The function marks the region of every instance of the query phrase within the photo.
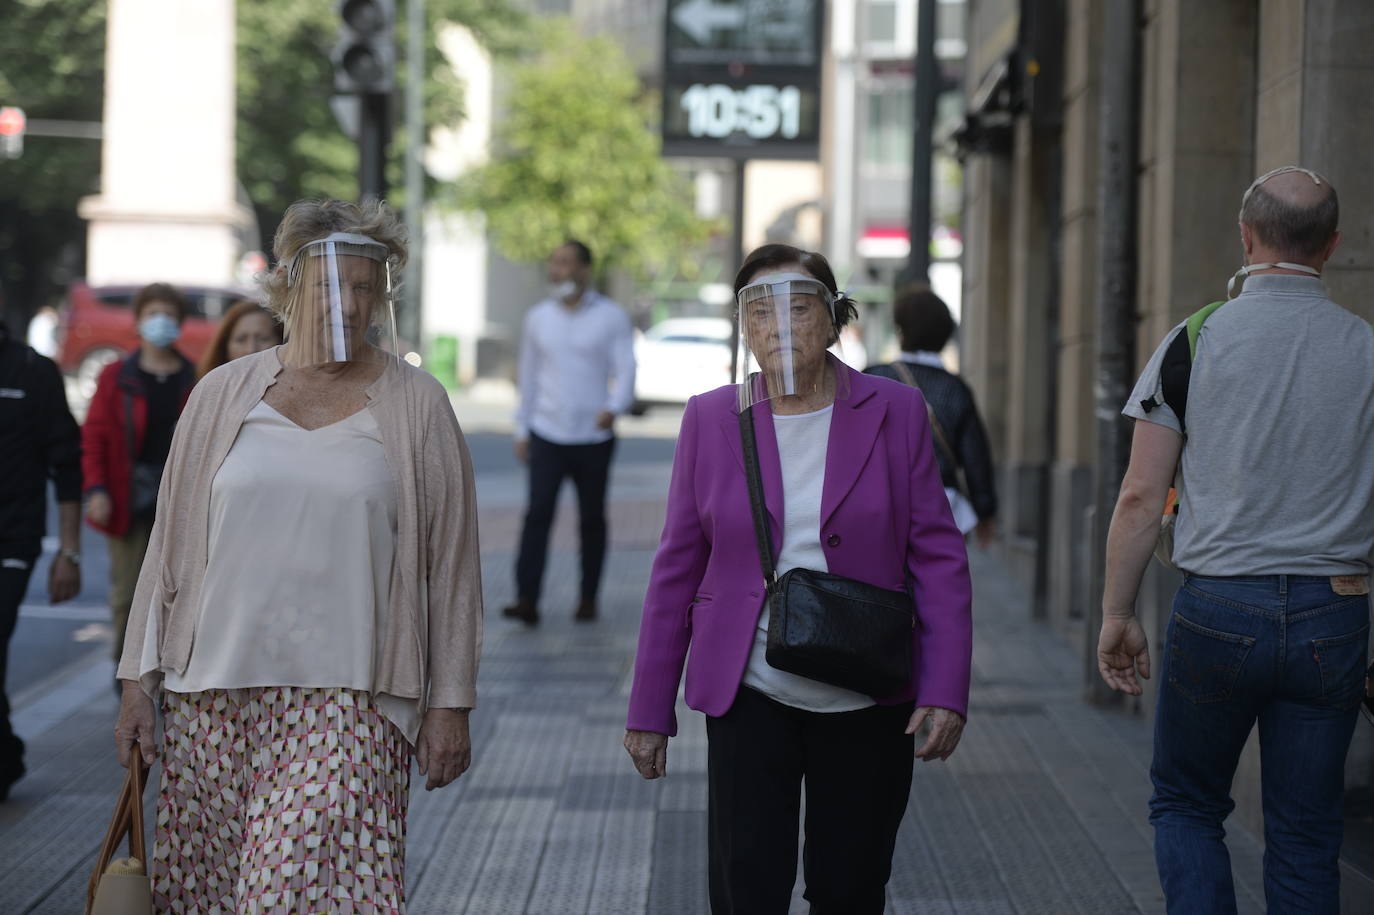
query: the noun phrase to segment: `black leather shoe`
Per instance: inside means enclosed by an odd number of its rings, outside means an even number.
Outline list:
[[[23,743],[16,737],[12,737],[3,748],[4,757],[0,762],[0,804],[7,799],[10,788],[23,777],[26,771],[22,761],[23,749]]]
[[[529,626],[537,625],[539,620],[538,610],[533,603],[523,600],[518,600],[515,604],[505,607],[502,612],[504,617],[521,621]]]
[[[595,601],[583,600],[579,602],[573,619],[578,622],[588,622],[595,621],[597,617],[597,607]]]

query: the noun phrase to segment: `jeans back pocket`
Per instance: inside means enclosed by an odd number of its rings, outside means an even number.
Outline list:
[[[1186,698],[1196,704],[1218,702],[1229,699],[1242,668],[1256,641],[1253,637],[1223,632],[1196,624],[1175,611],[1170,628],[1169,683]]]
[[[1312,640],[1313,657],[1318,667],[1321,679],[1323,701],[1331,706],[1348,710],[1358,706],[1364,695],[1369,628],[1368,623],[1359,630],[1340,636]]]

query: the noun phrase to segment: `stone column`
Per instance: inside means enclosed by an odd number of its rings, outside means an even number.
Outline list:
[[[233,0],[109,0],[101,193],[82,202],[79,213],[89,221],[87,277],[92,284],[141,283],[158,280],[184,284],[231,285],[241,248],[240,231],[251,224],[251,212],[236,202],[235,139],[235,21]]]
[[[1084,615],[1091,576],[1091,525],[1087,512],[1093,500],[1092,466],[1095,458],[1094,379],[1096,208],[1098,121],[1098,80],[1097,50],[1103,21],[1100,5],[1089,0],[1070,0],[1066,7],[1067,40],[1065,48],[1060,320],[1055,457],[1051,470],[1051,531],[1049,580],[1050,620],[1061,626]]]
[[[1368,51],[1374,39],[1374,5],[1358,0],[1263,0],[1260,42],[1260,92],[1256,134],[1256,173],[1285,164],[1300,164],[1326,174],[1340,195],[1343,241],[1326,270],[1326,281],[1336,299],[1366,318],[1374,318],[1374,302],[1367,291],[1374,279],[1374,230],[1369,227],[1374,208],[1374,174],[1369,167],[1369,149],[1374,140],[1374,123],[1363,113],[1374,90],[1374,59]]]
[[[965,199],[963,208],[965,243],[961,321],[959,331],[960,371],[973,389],[987,429],[995,463],[1000,466],[1004,460],[1007,434],[1008,329],[1010,266],[1010,223],[1006,218],[1011,198],[1011,168],[1009,160],[1002,156],[984,155],[971,158],[965,163]]]

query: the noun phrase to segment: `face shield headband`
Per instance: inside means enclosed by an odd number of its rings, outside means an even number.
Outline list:
[[[1287,262],[1246,264],[1232,276],[1227,286],[1228,300],[1237,296],[1236,284],[1252,273],[1266,269],[1281,268],[1306,273],[1316,277],[1321,277],[1320,271],[1309,266]],[[1253,193],[1270,179],[1278,175],[1288,173],[1301,173],[1307,175],[1318,187],[1326,183],[1319,174],[1301,167],[1289,165],[1277,168],[1257,178],[1247,189],[1243,197],[1237,221],[1243,222],[1245,207]]]
[[[287,310],[288,349],[296,363],[303,365],[357,361],[369,346],[395,351],[393,302],[388,247],[366,235],[338,232],[306,244],[293,256],[287,267],[289,306]]]
[[[740,289],[736,298],[740,327],[736,380],[739,386],[740,408],[744,410],[763,399],[803,393],[799,362],[822,358],[834,335],[835,295],[820,280],[802,273],[777,273],[764,276]]]

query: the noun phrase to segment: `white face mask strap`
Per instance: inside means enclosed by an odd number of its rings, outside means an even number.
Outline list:
[[[1322,275],[1318,270],[1309,266],[1287,262],[1278,262],[1274,263],[1258,263],[1244,266],[1232,277],[1227,286],[1228,298],[1234,298],[1237,294],[1234,289],[1236,282],[1247,277],[1252,273],[1262,270],[1279,268],[1306,273],[1318,278]]]

